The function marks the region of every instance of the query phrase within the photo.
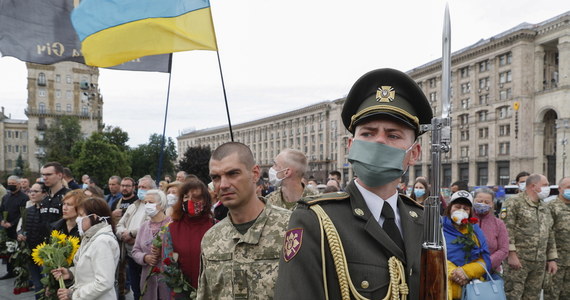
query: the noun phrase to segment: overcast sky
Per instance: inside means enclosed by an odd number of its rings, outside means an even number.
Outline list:
[[[445,1],[437,0],[392,1],[372,0],[303,0],[276,1],[272,0],[241,1],[233,0],[210,0],[211,4],[232,122],[237,124],[288,111],[326,100],[338,99],[346,95],[354,81],[367,72],[377,68],[390,67],[406,71],[441,57],[441,39]],[[167,136],[176,138],[183,129],[193,128],[199,129],[227,125],[227,120],[216,53],[211,51],[192,51],[174,54]],[[150,134],[161,133],[167,92],[168,74],[161,73],[122,71],[101,69],[99,83],[104,102],[104,124],[118,126],[129,133],[131,147],[147,142]],[[449,1],[452,32],[452,52],[498,34],[524,22],[535,24],[570,11],[570,0],[456,1]],[[25,120],[27,73],[24,63],[10,57],[0,57],[0,103],[13,118]]]

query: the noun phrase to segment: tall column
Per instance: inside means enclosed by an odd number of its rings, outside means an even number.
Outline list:
[[[559,38],[558,43],[559,58],[558,71],[558,87],[566,86],[570,85],[570,35],[566,35]]]
[[[533,173],[539,173],[544,174],[546,170],[545,170],[544,166],[545,162],[544,151],[544,136],[545,122],[534,122],[534,153],[536,158],[533,163],[533,170],[528,172]]]
[[[543,75],[544,63],[544,58],[545,54],[544,47],[541,45],[537,45],[535,48],[535,57],[534,66],[535,72],[534,70],[535,78],[535,91],[542,91],[544,88],[543,81],[545,80]]]

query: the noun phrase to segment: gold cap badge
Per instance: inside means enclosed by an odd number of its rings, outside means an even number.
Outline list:
[[[376,100],[379,102],[385,102],[383,103],[392,102],[395,98],[395,89],[390,86],[382,86],[377,89]]]

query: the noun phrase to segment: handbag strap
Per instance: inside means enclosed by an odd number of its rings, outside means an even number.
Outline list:
[[[494,284],[495,280],[492,277],[488,270],[487,269],[484,262],[483,264],[481,261],[477,261],[477,263],[481,265],[487,274],[490,281],[492,281]]]

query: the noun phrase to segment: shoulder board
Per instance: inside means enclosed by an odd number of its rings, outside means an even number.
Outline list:
[[[407,204],[410,204],[418,207],[422,209],[425,207],[419,203],[408,196],[403,194],[399,194],[400,198]]]
[[[309,206],[320,203],[324,202],[333,201],[340,201],[349,198],[349,194],[345,192],[331,192],[333,193],[329,193],[318,195],[308,196],[298,201],[301,203],[305,204]]]

